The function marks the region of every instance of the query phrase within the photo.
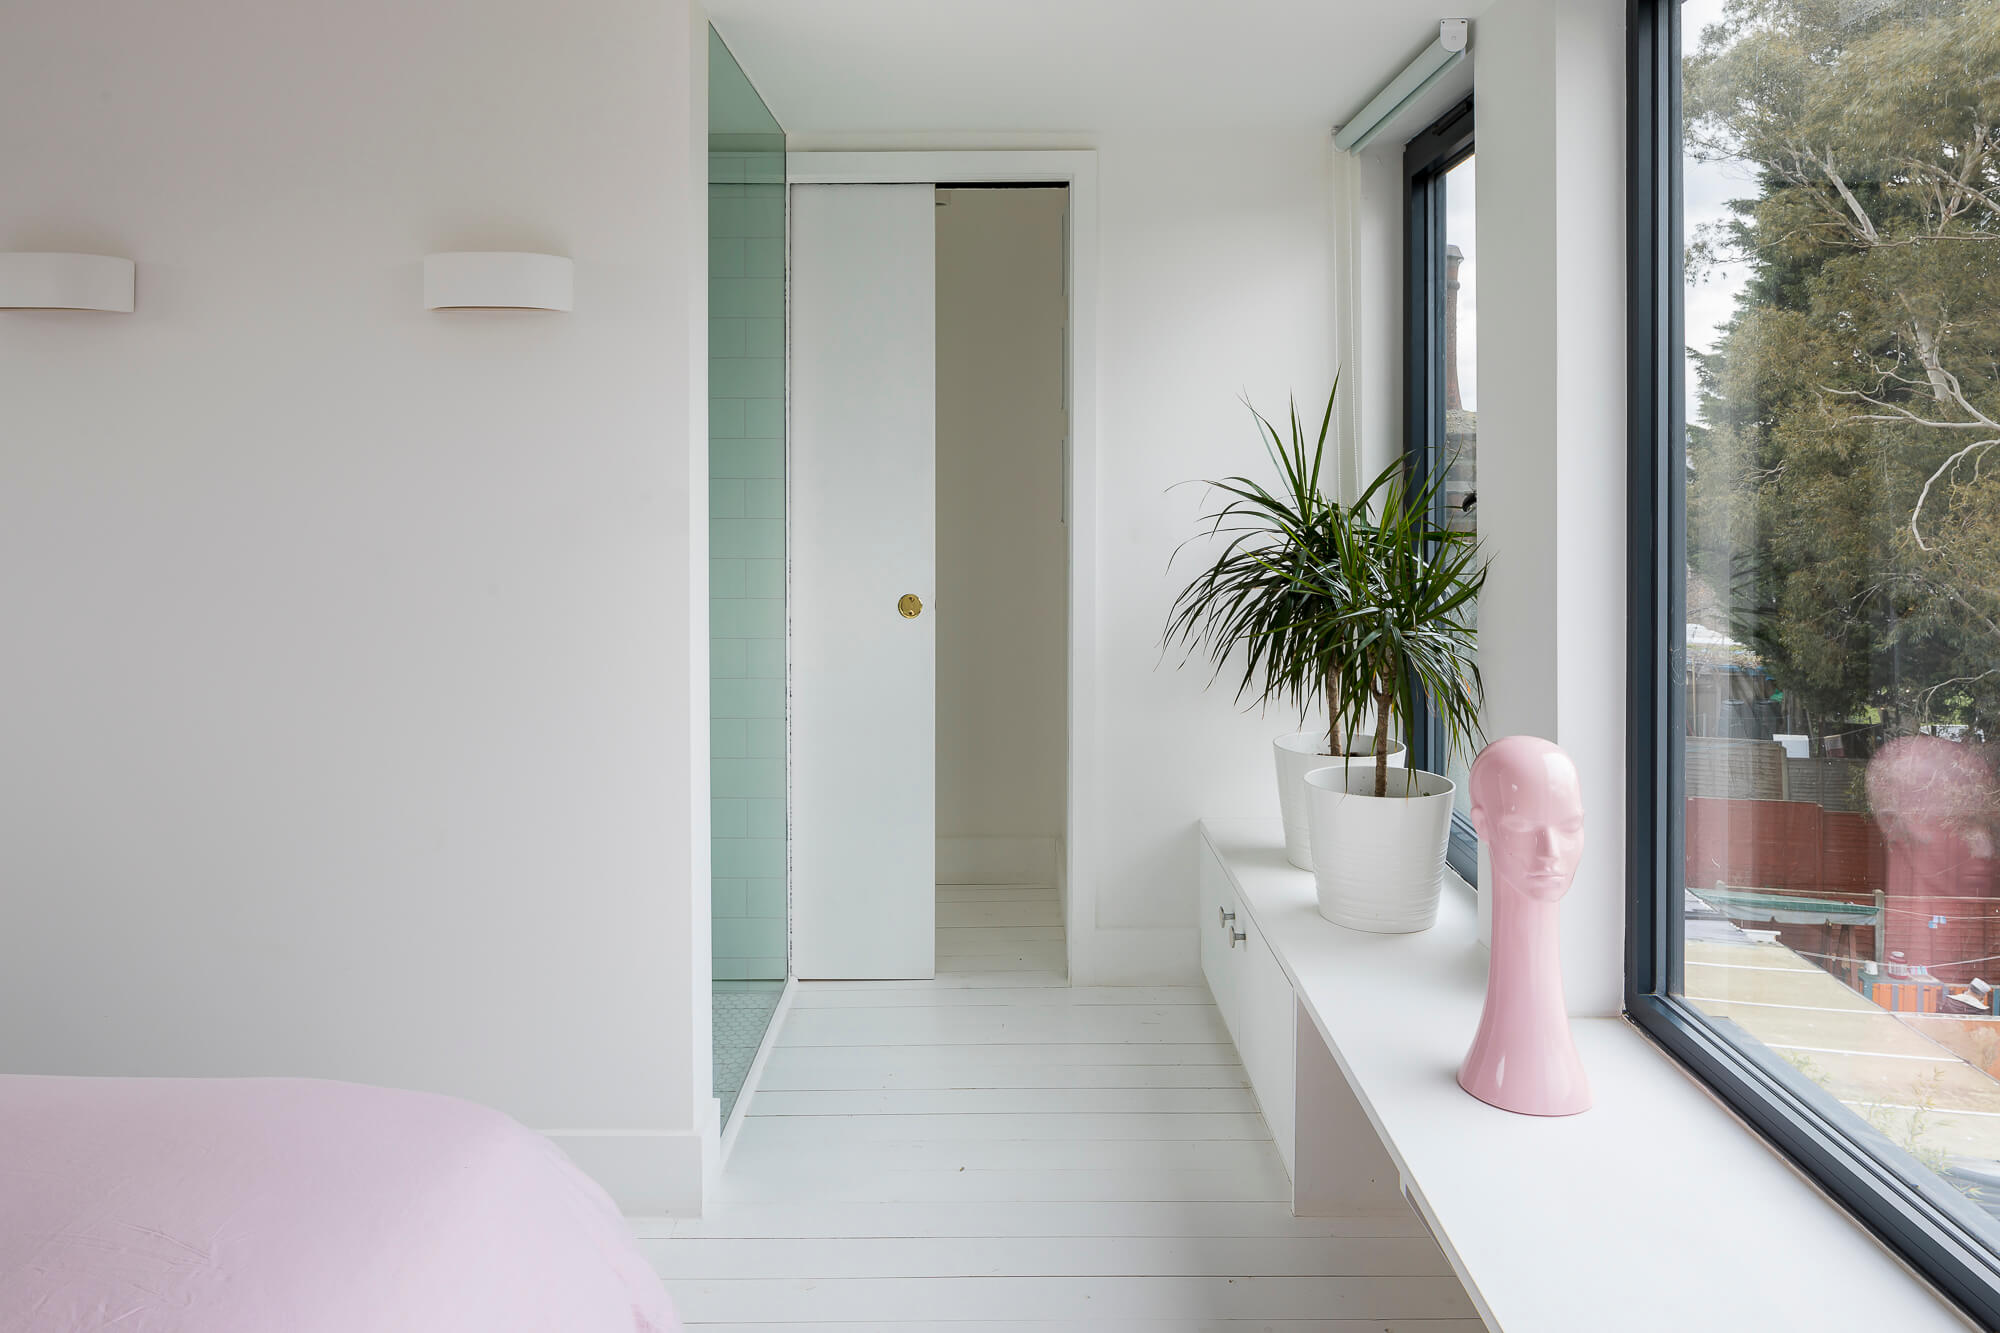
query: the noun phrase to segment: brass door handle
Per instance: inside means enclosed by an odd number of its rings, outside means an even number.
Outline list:
[[[904,618],[913,619],[920,615],[923,609],[923,603],[920,597],[913,593],[903,594],[897,604],[898,613]]]

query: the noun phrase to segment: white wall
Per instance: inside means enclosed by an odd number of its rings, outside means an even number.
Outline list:
[[[1608,1016],[1621,1009],[1623,952],[1626,557],[1624,9],[1583,0],[1500,0],[1475,27],[1481,309],[1488,315],[1480,344],[1480,530],[1493,560],[1479,615],[1489,737],[1529,733],[1555,740],[1573,755],[1583,780],[1589,824],[1584,862],[1564,907],[1564,975],[1572,1013]]]
[[[561,1140],[639,1210],[657,1210],[698,1196],[708,1072],[706,856],[705,475],[700,370],[705,357],[705,37],[686,0],[599,0],[582,10],[522,0],[305,7],[230,0],[140,6],[93,0],[13,0],[0,64],[0,247],[105,250],[138,260],[138,311],[128,316],[0,312],[0,693],[0,1070],[45,1073],[323,1076],[442,1091],[492,1104]],[[453,248],[547,248],[576,258],[575,314],[421,310],[421,255]]]
[[[1197,821],[1204,817],[1275,816],[1276,794],[1270,738],[1295,726],[1289,716],[1245,714],[1198,665],[1177,671],[1178,654],[1161,662],[1160,635],[1172,597],[1199,567],[1199,548],[1191,548],[1170,573],[1167,558],[1215,499],[1203,487],[1176,484],[1234,474],[1264,475],[1270,465],[1240,397],[1273,415],[1296,393],[1303,413],[1322,405],[1336,365],[1331,316],[1329,140],[1325,131],[1256,134],[1117,134],[1101,140],[1100,300],[1098,350],[1099,445],[1096,472],[1100,788],[1093,803],[1101,818],[1094,869],[1098,928],[1133,931],[1130,949],[1105,940],[1099,965],[1107,977],[1193,974]]]
[[[1064,190],[973,189],[942,191],[937,219],[937,830],[940,840],[998,839],[1040,850],[1038,860],[1051,868],[1065,820],[1067,747],[1067,538],[1064,521],[1065,349]]]

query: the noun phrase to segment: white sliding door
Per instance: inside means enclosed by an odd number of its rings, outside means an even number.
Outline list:
[[[935,969],[935,251],[934,188],[927,185],[801,185],[792,190],[792,845],[794,969],[803,979],[931,977]]]

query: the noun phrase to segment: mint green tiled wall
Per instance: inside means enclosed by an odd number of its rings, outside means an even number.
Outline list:
[[[747,136],[717,136],[710,153],[710,553],[712,785],[712,915],[714,976],[719,980],[782,979],[786,972],[786,896],[785,331],[785,196],[783,154]]]

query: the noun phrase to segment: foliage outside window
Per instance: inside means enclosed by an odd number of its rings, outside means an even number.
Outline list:
[[[2000,8],[1990,0],[1686,0],[1677,17],[1682,50],[1659,65],[1665,107],[1678,74],[1681,116],[1635,211],[1668,198],[1677,171],[1685,249],[1655,295],[1682,312],[1685,400],[1665,403],[1667,470],[1655,473],[1663,550],[1685,552],[1660,570],[1661,653],[1674,664],[1634,706],[1659,717],[1657,908],[1659,976],[1640,979],[1634,1013],[1712,1076],[1732,1098],[1959,1300],[1990,1319],[2000,1302],[2000,1060],[2000,968],[2000,434]],[[1670,0],[1640,34],[1673,34]]]

